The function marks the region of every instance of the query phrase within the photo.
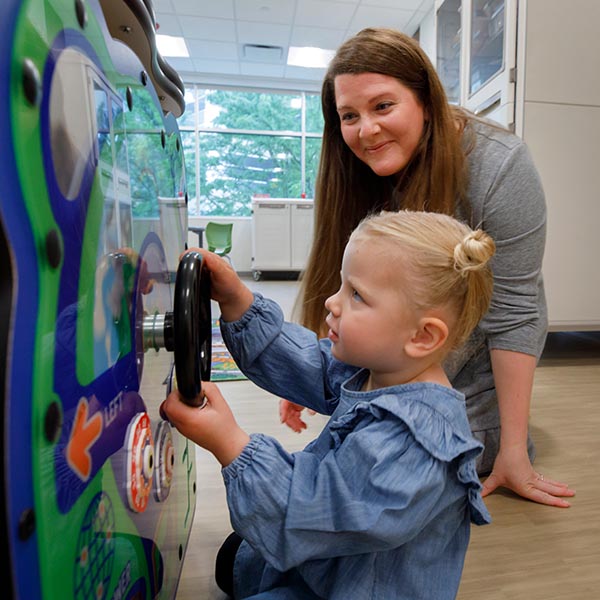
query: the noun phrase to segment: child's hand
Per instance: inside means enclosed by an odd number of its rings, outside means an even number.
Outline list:
[[[304,410],[303,406],[291,402],[285,399],[281,399],[279,405],[279,410],[280,422],[288,426],[289,428],[298,433],[307,428],[306,422],[302,419],[301,415]],[[307,414],[314,415],[316,412],[309,409]]]
[[[207,382],[202,382],[202,388],[206,397],[206,402],[203,408],[191,407],[180,400],[179,391],[173,391],[161,405],[161,412],[177,429],[181,433],[192,441],[214,454],[221,465],[226,466],[234,460],[239,455],[250,440],[249,436],[239,427],[228,405],[215,384]]]
[[[254,299],[252,292],[245,286],[229,263],[224,259],[206,249],[192,248],[191,250],[201,253],[211,277],[211,297],[219,303],[223,319],[227,321],[235,321],[242,317],[251,305]]]

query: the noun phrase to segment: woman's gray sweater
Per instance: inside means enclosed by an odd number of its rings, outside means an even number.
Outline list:
[[[456,214],[475,228],[480,228],[489,233],[496,243],[496,253],[492,262],[494,290],[490,309],[464,347],[450,356],[445,365],[453,385],[466,396],[468,418],[474,434],[485,444],[486,450],[478,466],[479,473],[490,472],[499,446],[499,413],[490,360],[489,349],[498,349],[515,351],[540,357],[547,332],[547,313],[542,275],[542,261],[545,247],[546,215],[545,197],[539,176],[526,144],[515,135],[482,122],[475,121],[466,128],[465,145],[472,148],[468,155],[469,179],[467,198],[472,215]],[[531,444],[530,455],[534,452]]]

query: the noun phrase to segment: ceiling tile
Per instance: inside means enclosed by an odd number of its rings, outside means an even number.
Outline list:
[[[384,7],[412,11],[419,10],[421,5],[423,4],[423,0],[362,0],[361,5],[363,7],[369,6],[370,7]],[[177,3],[181,0],[175,0]]]
[[[194,71],[194,64],[191,58],[177,57],[166,57],[165,59],[167,63],[177,71]]]
[[[235,26],[234,21],[230,20],[198,17],[182,17],[178,19],[184,35],[187,38],[232,42],[236,42]]]
[[[348,26],[352,18],[356,8],[348,3],[325,0],[298,0],[295,23],[300,26],[315,26],[332,25],[345,30]]]
[[[293,66],[287,65],[285,71],[285,77],[290,79],[305,80],[321,83],[325,75],[326,69],[318,69]]]
[[[251,21],[267,23],[291,24],[294,15],[296,0],[235,0],[235,12],[236,18],[242,21]]]
[[[251,76],[257,76],[257,75],[269,77],[275,77],[280,78],[284,76],[285,65],[276,65],[269,63],[241,62],[240,65],[240,70],[241,74]]]
[[[290,38],[291,28],[291,24],[285,25],[266,23],[244,22],[238,20],[237,27],[237,39],[240,44],[248,43],[257,44],[274,45],[287,46]]]
[[[160,12],[171,13],[175,13],[174,4],[171,0],[154,0],[153,6],[155,13]],[[175,4],[179,0],[174,0]]]
[[[312,27],[297,26],[293,28],[290,43],[293,46],[308,46],[317,47],[325,49],[336,49],[344,40],[344,30],[336,29],[328,29]]]
[[[233,0],[219,0],[217,2],[202,0],[173,0],[174,6],[178,14],[216,18],[233,19],[234,15]]]
[[[410,20],[413,11],[398,10],[394,9],[360,6],[357,10],[349,26],[349,33],[355,34],[362,29],[368,27],[388,27],[403,30]]]
[[[165,35],[178,36],[182,36],[182,30],[180,26],[179,21],[175,15],[164,13],[156,13],[156,23],[158,26],[157,33]]]
[[[204,59],[193,59],[195,70],[201,73],[212,73],[228,75],[240,75],[239,64],[237,61],[213,60]]]
[[[238,53],[237,44],[229,42],[223,42],[202,40],[188,39],[187,44],[190,54],[192,58],[230,60],[238,60]]]

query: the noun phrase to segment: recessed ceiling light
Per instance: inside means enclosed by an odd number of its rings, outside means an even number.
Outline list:
[[[295,47],[291,46],[289,49],[287,63],[288,65],[312,68],[326,68],[329,63],[335,54],[335,50],[331,50],[314,47]]]
[[[187,46],[183,37],[156,34],[156,39],[157,47],[161,55],[165,57],[189,57],[189,52]]]

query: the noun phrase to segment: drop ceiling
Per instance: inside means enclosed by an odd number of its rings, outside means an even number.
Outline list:
[[[165,57],[185,81],[217,85],[257,86],[271,88],[319,90],[325,70],[286,65],[287,53],[289,46],[314,46],[326,49],[335,49],[344,41],[366,26],[384,26],[398,29],[412,35],[433,5],[434,0],[152,0],[159,34],[184,37],[190,54],[189,58]]]

